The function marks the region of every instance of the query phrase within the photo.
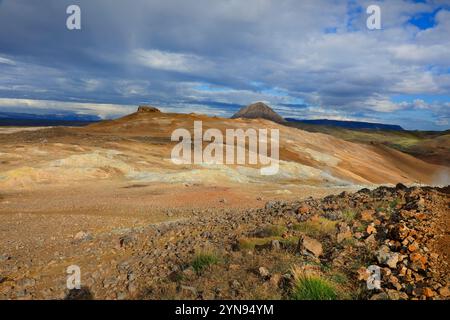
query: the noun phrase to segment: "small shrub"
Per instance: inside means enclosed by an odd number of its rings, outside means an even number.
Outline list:
[[[196,255],[191,264],[196,273],[200,273],[205,269],[214,264],[215,264],[219,263],[219,259],[215,254],[209,253],[201,253]]]

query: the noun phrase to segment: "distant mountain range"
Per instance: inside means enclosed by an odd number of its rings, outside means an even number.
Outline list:
[[[403,131],[404,129],[398,125],[391,125],[387,124],[352,121],[330,120],[326,119],[314,120],[307,120],[291,118],[283,118],[271,108],[267,105],[261,102],[257,102],[242,108],[230,118],[243,118],[252,119],[261,118],[284,124],[300,124],[320,126],[330,126],[358,130],[388,130]],[[35,114],[6,112],[0,112],[0,126],[80,126],[90,124],[96,122],[103,120],[96,115],[82,115],[73,113],[53,114]]]
[[[283,118],[271,108],[263,102],[257,102],[244,107],[243,107],[230,118],[243,118],[254,119],[258,118],[270,120],[279,123],[298,123],[310,125],[339,127],[348,129],[363,130],[390,130],[403,131],[404,129],[398,125],[391,125],[387,124],[352,121],[330,120],[326,119],[312,120],[304,120],[292,118]]]
[[[393,125],[377,123],[373,123],[356,121],[329,120],[328,119],[308,120],[303,120],[291,118],[286,118],[286,121],[290,122],[305,123],[303,124],[326,126],[331,126],[345,128],[349,129],[353,129],[378,130],[389,130],[402,131],[404,130],[401,126],[397,125]]]
[[[60,114],[32,114],[24,113],[4,112],[0,112],[0,126],[81,126],[97,122],[101,120],[98,116],[88,115],[82,115],[70,113]]]

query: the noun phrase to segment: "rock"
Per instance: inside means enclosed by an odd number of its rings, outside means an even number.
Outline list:
[[[406,190],[407,188],[404,184],[400,183],[398,183],[395,187],[396,190]]]
[[[130,281],[127,286],[127,289],[130,294],[130,295],[134,295],[137,294],[139,289],[138,288],[138,284],[137,286],[136,281]]]
[[[369,246],[373,246],[377,244],[377,242],[374,234],[372,234],[364,240],[365,244]]]
[[[282,279],[282,275],[277,273],[271,276],[269,281],[270,285],[271,285],[275,288],[279,287],[280,284]]]
[[[148,105],[140,105],[138,108],[137,112],[140,113],[157,113],[161,112],[160,110],[152,106]]]
[[[127,247],[131,247],[135,245],[137,241],[137,240],[134,236],[128,235],[126,235],[119,238],[119,247],[123,248]]]
[[[197,297],[198,293],[196,288],[192,286],[181,285],[181,289],[182,291],[192,295],[196,297]]]
[[[92,239],[92,235],[87,232],[83,231],[80,231],[74,236],[74,240],[79,241],[87,241]]]
[[[271,243],[271,250],[279,250],[281,249],[281,245],[279,241],[277,240],[272,240]]]
[[[270,274],[270,273],[267,268],[263,267],[260,267],[258,270],[260,276],[264,279],[265,279],[269,278]]]
[[[234,280],[233,280],[230,285],[231,288],[235,290],[239,289],[241,286],[242,285],[238,282],[240,281]]]
[[[357,279],[360,281],[367,281],[367,280],[369,276],[369,272],[368,271],[365,267],[362,267],[357,270]]]
[[[389,296],[384,292],[380,292],[382,293],[375,294],[370,297],[370,300],[389,300]]]
[[[391,275],[388,279],[388,283],[393,286],[397,291],[398,289],[398,291],[402,289],[402,286],[399,281],[398,278],[393,275]]]
[[[364,236],[363,233],[359,232],[356,232],[354,235],[355,238],[359,240],[360,239]]]
[[[17,283],[19,287],[28,288],[26,287],[31,287],[35,286],[36,282],[35,279],[29,278],[21,278]]]
[[[434,296],[435,294],[433,290],[430,288],[426,287],[422,289],[422,293],[425,297],[430,298]]]
[[[117,277],[109,277],[103,280],[103,287],[106,288],[115,287],[113,286],[117,285],[118,281]]]
[[[389,289],[387,291],[388,299],[393,300],[406,300],[408,299],[408,295],[405,293],[400,291]]]
[[[374,234],[376,233],[376,229],[374,225],[372,224],[370,224],[366,229],[367,234],[372,235],[370,234]]]
[[[361,216],[361,220],[368,222],[373,220],[373,216],[375,212],[374,210],[364,210],[363,212],[362,210]]]
[[[276,201],[268,201],[267,203],[266,201],[265,208],[267,210],[271,210],[277,207],[278,206],[278,202]]]
[[[127,297],[127,293],[122,291],[120,293],[119,291],[116,295],[116,299],[119,300],[125,300]]]
[[[10,260],[11,258],[9,255],[3,254],[1,255],[0,256],[0,262],[4,262]]]
[[[341,243],[343,241],[352,237],[352,234],[350,228],[346,223],[342,222],[341,222],[337,224],[337,233],[336,240],[337,238],[337,243]]]
[[[302,253],[309,253],[313,255],[315,257],[320,257],[323,253],[323,251],[322,244],[318,241],[314,239],[307,236],[302,236],[299,241],[298,246],[298,250]]]
[[[450,296],[450,291],[448,287],[449,286],[446,286],[439,289],[439,295],[441,295],[442,297],[446,297],[445,298]]]
[[[240,269],[240,266],[237,264],[230,264],[228,268],[229,268],[229,270],[235,271]]]
[[[385,265],[386,265],[391,268],[391,269],[396,268],[398,262],[399,254],[397,253],[392,253],[388,247],[384,245],[380,247],[380,248],[376,253],[376,257],[379,263]]]
[[[218,201],[221,203],[222,203],[226,204],[227,202],[228,201],[224,198],[222,198]]]
[[[194,269],[191,267],[189,267],[183,270],[183,275],[189,278],[193,277],[196,274]]]
[[[309,214],[310,212],[310,207],[305,205],[303,205],[299,207],[297,213],[300,214],[304,215],[305,214]]]

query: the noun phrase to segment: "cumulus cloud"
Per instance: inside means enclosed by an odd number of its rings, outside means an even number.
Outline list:
[[[282,114],[300,117],[385,121],[426,129],[447,129],[444,119],[450,95],[450,7],[441,1],[432,0],[424,2],[400,1],[380,1],[383,30],[367,31],[365,8],[374,1],[313,1],[280,0],[216,1],[202,0],[190,1],[136,0],[131,3],[102,0],[93,1],[83,0],[77,1],[82,11],[82,31],[70,32],[65,27],[65,9],[70,1],[45,0],[38,3],[24,0],[4,0],[0,5],[0,97],[44,101],[62,101],[123,106],[150,103],[181,112],[204,111],[210,114],[230,115],[242,105],[259,100],[266,101]],[[422,28],[410,21],[427,15],[431,22]],[[103,109],[98,109],[105,117],[117,115],[116,109],[109,114]]]

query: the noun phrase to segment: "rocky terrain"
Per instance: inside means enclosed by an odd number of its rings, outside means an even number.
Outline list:
[[[248,299],[434,299],[449,299],[449,188],[409,187],[399,184],[395,188],[381,187],[372,190],[362,189],[354,193],[343,192],[320,199],[310,198],[300,201],[268,201],[263,208],[242,210],[225,209],[213,212],[209,210],[193,212],[190,218],[120,229],[111,232],[93,233],[81,230],[71,236],[64,247],[60,247],[52,255],[21,256],[5,253],[1,255],[0,284],[0,297],[4,299],[92,299]],[[65,288],[66,282],[65,268],[72,264],[80,265],[83,289],[69,291]],[[381,275],[381,289],[368,290],[366,283],[369,266],[379,266]],[[323,285],[318,292],[304,291],[309,282]]]
[[[166,114],[151,106],[141,106],[137,112],[122,118],[81,127],[0,129],[0,299],[60,299],[69,298],[122,299],[244,299],[248,298],[263,299],[442,299],[448,297],[448,189],[418,186],[435,183],[435,176],[448,176],[448,166],[430,164],[385,146],[357,144],[319,133],[311,133],[263,119],[229,119],[193,114]],[[176,127],[192,130],[193,121],[202,121],[204,128],[233,129],[263,128],[280,130],[280,171],[274,176],[261,176],[257,167],[237,165],[174,165],[169,158],[174,143],[169,138]],[[67,268],[72,265],[80,266],[82,290],[68,292],[66,285]],[[379,266],[382,277],[381,290],[366,290],[367,270],[371,265]],[[382,184],[394,186],[398,182],[411,186],[378,187]]]

